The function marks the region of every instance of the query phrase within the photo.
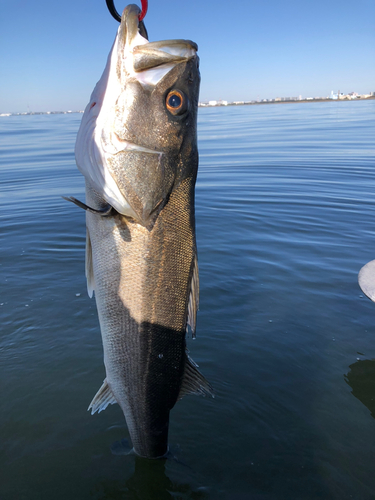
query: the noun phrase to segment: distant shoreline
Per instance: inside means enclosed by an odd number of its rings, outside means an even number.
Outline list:
[[[328,102],[340,102],[359,101],[363,101],[374,100],[375,96],[365,97],[367,98],[345,99],[317,98],[309,99],[276,101],[274,100],[270,101],[266,101],[236,102],[229,102],[225,104],[218,103],[213,105],[203,103],[199,103],[198,106],[201,108],[209,108],[220,107],[257,105],[280,104],[303,103]],[[0,113],[0,117],[16,116],[49,115],[64,114],[83,113],[83,110],[73,111],[54,111],[40,112],[36,111],[13,113]]]
[[[278,100],[260,101],[242,102],[238,103],[234,102],[229,102],[226,104],[220,104],[220,103],[213,105],[203,103],[199,103],[199,107],[203,108],[224,107],[232,106],[257,105],[281,104],[302,103],[328,102],[340,102],[363,101],[374,100],[375,96],[371,96],[366,98],[344,99],[318,98],[309,99],[285,100]]]

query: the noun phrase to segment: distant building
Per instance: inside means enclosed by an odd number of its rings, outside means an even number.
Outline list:
[[[331,91],[330,98],[331,99],[335,100],[340,99],[342,99],[344,96],[344,94],[339,92],[339,91],[336,93],[333,92],[335,91]]]
[[[288,102],[301,100],[303,98],[300,96],[298,97],[278,97],[273,100],[269,100],[269,101],[282,102]]]

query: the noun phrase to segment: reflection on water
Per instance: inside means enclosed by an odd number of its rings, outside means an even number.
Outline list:
[[[359,360],[348,367],[351,369],[346,376],[344,374],[345,380],[352,389],[352,394],[366,406],[370,410],[372,418],[375,418],[375,360]]]
[[[122,483],[118,481],[103,481],[98,484],[92,492],[92,498],[96,500],[149,500],[153,499],[162,500],[184,499],[199,500],[208,498],[206,491],[193,491],[190,485],[174,482],[166,475],[166,460],[148,460],[134,456],[127,459],[135,459],[134,472],[131,477]]]

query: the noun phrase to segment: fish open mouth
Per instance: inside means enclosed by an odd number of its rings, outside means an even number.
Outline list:
[[[190,59],[195,56],[198,49],[197,43],[188,40],[178,39],[149,42],[147,34],[143,22],[139,22],[138,18],[140,11],[139,7],[135,5],[129,5],[124,10],[122,15],[121,22],[118,32],[117,45],[118,62],[120,63],[120,70],[121,74],[126,73],[128,77],[133,75],[142,85],[154,85],[177,64]]]

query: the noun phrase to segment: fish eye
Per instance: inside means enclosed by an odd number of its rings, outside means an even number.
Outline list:
[[[183,114],[187,110],[188,106],[188,99],[182,91],[178,90],[173,90],[168,93],[166,100],[166,106],[169,112],[174,116]]]

